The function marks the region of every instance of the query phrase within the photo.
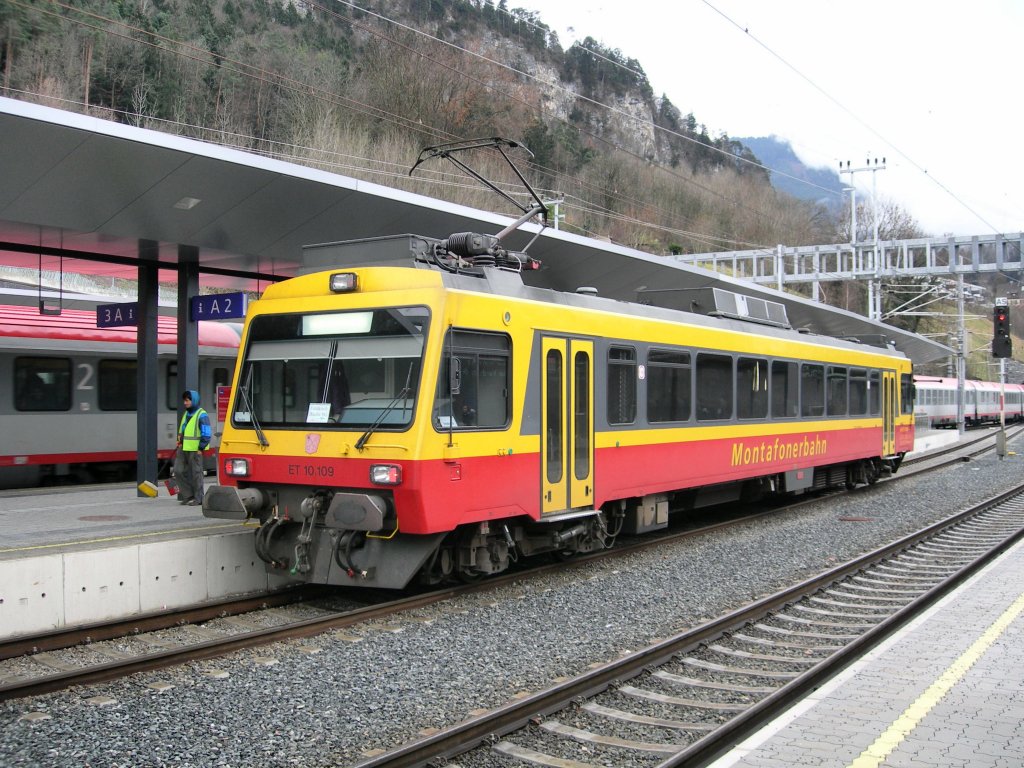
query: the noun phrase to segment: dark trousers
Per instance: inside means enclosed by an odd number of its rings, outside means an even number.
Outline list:
[[[203,454],[198,451],[185,451],[179,448],[175,457],[174,466],[174,473],[179,489],[179,500],[185,501],[193,498],[201,503],[203,499]]]

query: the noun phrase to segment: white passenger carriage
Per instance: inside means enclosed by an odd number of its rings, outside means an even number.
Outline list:
[[[1005,396],[1005,419],[1007,423],[1022,420],[1022,404],[1024,400],[1024,385],[1007,383],[1003,387],[997,382],[966,380],[964,384],[965,398],[964,413],[965,423],[967,427],[1000,422],[1000,394]],[[957,427],[957,393],[959,382],[957,378],[924,376],[914,376],[916,390],[915,413],[919,423],[926,419],[929,427]]]
[[[107,480],[133,477],[136,459],[137,419],[136,328],[97,328],[95,311],[65,309],[58,315],[42,315],[35,306],[0,306],[0,421],[5,425],[0,435],[0,488],[30,487],[50,482]],[[218,386],[229,386],[239,339],[239,325],[202,322],[199,330],[200,392],[217,436],[216,393]],[[158,317],[158,456],[169,459],[174,447],[182,385],[177,378],[177,333],[175,317]]]

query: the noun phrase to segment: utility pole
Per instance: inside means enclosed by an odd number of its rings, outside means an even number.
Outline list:
[[[565,202],[563,197],[557,199],[544,201],[544,205],[548,208],[549,216],[554,230],[559,230],[559,224],[561,220],[564,220],[565,215],[560,213],[560,206]]]
[[[857,240],[856,229],[857,225],[856,218],[856,188],[852,184],[852,171],[851,174],[851,186],[843,190],[850,192],[851,206],[851,225],[850,244],[855,247]]]
[[[840,174],[850,173],[851,199],[851,243],[854,247],[855,253],[857,249],[855,185],[854,179],[855,173],[871,171],[872,175],[873,248],[873,265],[874,277],[869,280],[868,317],[875,320],[881,320],[881,287],[879,283],[882,264],[879,237],[879,224],[877,200],[877,172],[886,168],[886,157],[881,158],[881,163],[876,156],[873,161],[868,157],[864,167],[854,168],[849,160],[844,163],[840,162]]]

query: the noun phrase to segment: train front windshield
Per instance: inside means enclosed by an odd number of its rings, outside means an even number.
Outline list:
[[[360,429],[404,429],[412,423],[415,398],[419,387],[423,353],[429,321],[429,310],[423,306],[308,314],[259,315],[252,320],[234,406],[233,423],[240,427],[275,428]]]

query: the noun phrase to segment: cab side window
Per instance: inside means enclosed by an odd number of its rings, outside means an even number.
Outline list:
[[[507,335],[453,329],[448,333],[443,354],[433,416],[434,428],[442,432],[451,429],[504,429],[510,424],[511,360],[511,341]]]

